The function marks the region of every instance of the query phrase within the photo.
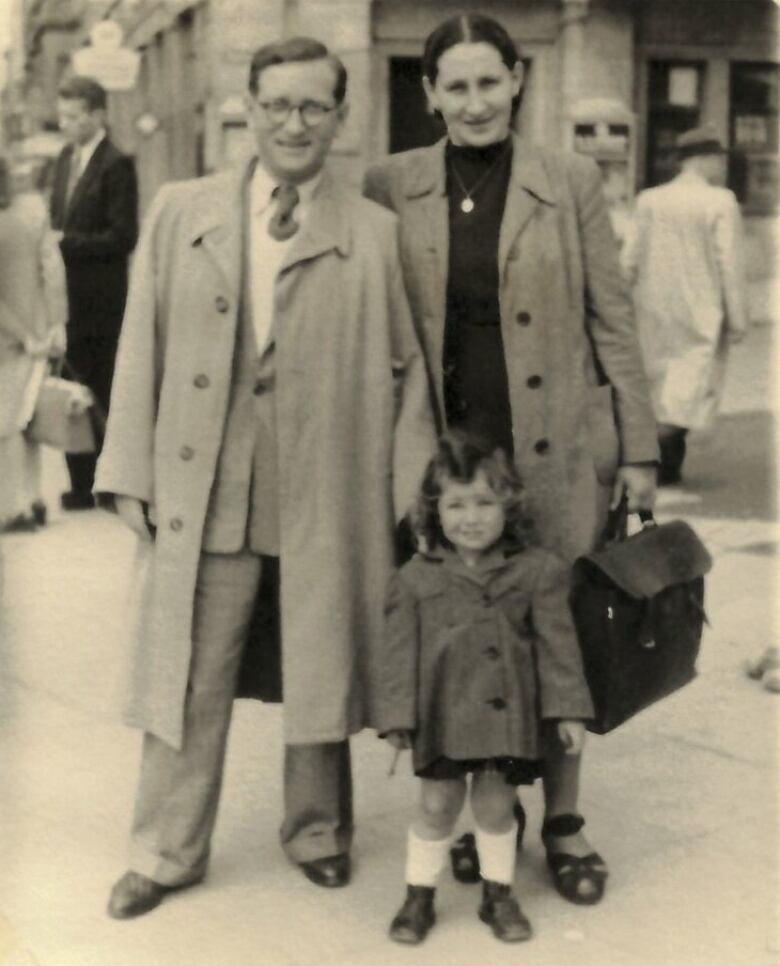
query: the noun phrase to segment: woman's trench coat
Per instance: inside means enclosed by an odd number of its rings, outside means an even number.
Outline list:
[[[377,206],[338,187],[326,171],[305,221],[280,270],[275,290],[276,374],[280,488],[281,574],[285,741],[292,743],[335,742],[371,723],[364,681],[367,652],[381,639],[383,595],[392,562],[394,522],[406,512],[433,447],[434,435],[429,386],[400,276],[396,219]],[[241,172],[230,172],[163,188],[150,209],[136,254],[121,336],[105,443],[97,471],[96,490],[132,496],[149,504],[158,531],[143,589],[127,720],[179,747],[190,658],[194,592],[203,529],[229,402],[234,347],[243,287],[242,214],[246,181]],[[184,447],[194,458],[178,458]]]
[[[641,462],[657,460],[656,431],[628,293],[620,274],[616,244],[605,205],[598,166],[587,158],[538,150],[515,137],[511,175],[499,240],[499,301],[512,416],[515,459],[524,481],[530,510],[541,543],[568,561],[590,548],[599,531],[618,462]],[[367,172],[364,192],[400,215],[401,253],[411,308],[429,368],[441,426],[443,419],[442,361],[448,270],[448,204],[443,140],[435,145],[391,156]]]

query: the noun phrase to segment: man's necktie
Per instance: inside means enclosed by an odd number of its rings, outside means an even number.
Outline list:
[[[272,196],[276,204],[274,213],[268,224],[268,231],[272,238],[279,241],[283,241],[293,236],[297,231],[299,226],[294,217],[294,210],[299,202],[299,195],[297,190],[293,185],[281,184],[272,191]]]
[[[78,148],[74,146],[71,153],[69,162],[68,177],[66,188],[66,204],[70,201],[81,174],[80,167],[80,152]]]

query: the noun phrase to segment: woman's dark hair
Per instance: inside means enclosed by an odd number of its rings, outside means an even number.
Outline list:
[[[421,64],[423,76],[427,78],[431,85],[435,84],[438,73],[438,64],[441,57],[448,49],[460,43],[486,43],[496,49],[506,67],[511,71],[521,60],[520,54],[515,44],[504,27],[497,20],[478,14],[464,14],[449,19],[438,26],[426,39]],[[512,119],[516,116],[521,104],[523,89],[512,100]]]
[[[428,37],[425,43],[422,61],[422,74],[434,85],[438,72],[438,61],[447,50],[460,43],[486,43],[494,47],[499,53],[503,62],[509,70],[513,69],[520,59],[519,53],[513,41],[503,26],[494,19],[478,14],[465,14],[451,18],[439,25]]]
[[[286,63],[294,63],[318,60],[326,60],[333,69],[335,77],[333,94],[336,104],[340,104],[345,98],[347,86],[347,71],[341,59],[330,52],[328,48],[319,41],[306,37],[294,37],[289,39],[268,44],[256,50],[251,60],[248,83],[248,89],[254,96],[258,92],[261,72],[269,67]]]
[[[423,539],[429,551],[438,546],[453,549],[443,532],[439,515],[438,502],[448,482],[467,484],[472,482],[480,471],[484,474],[491,489],[503,501],[505,516],[504,538],[518,551],[528,544],[528,526],[525,517],[524,489],[516,468],[501,448],[488,446],[483,440],[465,433],[451,432],[440,438],[435,455],[428,464],[412,514],[412,526],[417,536]]]
[[[0,154],[0,209],[5,209],[9,207],[12,201],[11,169],[7,158]]]

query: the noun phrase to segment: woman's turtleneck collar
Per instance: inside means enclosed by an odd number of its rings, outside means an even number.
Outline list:
[[[475,165],[489,165],[496,161],[500,155],[510,148],[512,138],[510,133],[504,140],[483,146],[456,145],[448,139],[446,146],[446,152],[447,158],[455,162],[459,161]]]

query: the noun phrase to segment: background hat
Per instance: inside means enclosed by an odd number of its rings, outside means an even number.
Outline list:
[[[727,149],[723,145],[716,129],[711,123],[691,129],[678,136],[676,143],[677,154],[680,159],[698,155],[717,154],[727,153]]]

